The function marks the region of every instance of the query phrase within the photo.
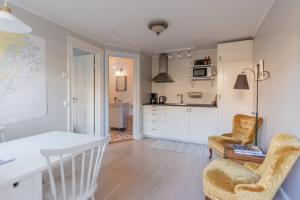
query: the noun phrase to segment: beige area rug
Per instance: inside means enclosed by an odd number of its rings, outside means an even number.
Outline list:
[[[158,139],[158,140],[154,142],[151,146],[151,148],[153,148],[161,150],[173,152],[182,153],[200,156],[209,156],[209,153],[208,146],[204,144],[197,144],[185,142],[174,141],[168,140]]]
[[[133,140],[133,135],[126,132],[112,131],[110,133],[110,142],[108,143],[116,143],[126,141]]]

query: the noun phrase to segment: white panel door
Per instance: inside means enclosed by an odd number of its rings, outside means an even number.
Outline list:
[[[233,116],[240,113],[241,114],[252,115],[253,107],[253,90],[254,78],[252,74],[247,72],[247,76],[250,90],[238,90],[234,89],[234,85],[238,74],[242,72],[245,67],[251,67],[253,62],[245,60],[247,61],[223,62],[221,72],[218,73],[222,73],[222,78],[219,82],[219,99],[218,103],[219,115],[218,113],[219,119],[219,129],[221,133],[227,133],[232,131],[232,122]]]
[[[216,135],[218,131],[218,121],[217,108],[196,107],[192,107],[191,109],[190,107],[190,140],[199,143],[207,144],[208,140],[207,142],[208,137],[212,135]]]
[[[219,133],[226,133],[232,131],[232,120],[234,115],[239,113],[248,115],[252,115],[253,107],[253,97],[254,76],[251,72],[247,71],[247,76],[250,90],[238,90],[234,89],[234,85],[237,77],[245,68],[249,68],[253,69],[253,40],[247,40],[243,41],[221,44],[218,45],[218,96],[219,94],[218,103],[218,113]]]
[[[74,103],[73,110],[73,131],[77,133],[94,134],[95,130],[94,131],[95,122],[94,117],[95,119],[95,81],[94,54],[75,56],[74,59],[73,92],[73,105]]]
[[[168,138],[182,140],[188,140],[189,138],[189,116],[188,107],[171,106],[166,108],[166,114],[167,112],[166,121],[166,126],[167,128],[166,135]]]

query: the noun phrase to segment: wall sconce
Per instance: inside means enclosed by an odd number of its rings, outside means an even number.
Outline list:
[[[121,68],[115,71],[115,75],[118,76],[125,76],[126,74],[126,73],[122,67]]]

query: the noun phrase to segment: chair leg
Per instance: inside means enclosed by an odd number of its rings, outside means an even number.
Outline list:
[[[209,159],[213,158],[212,157],[212,150],[213,149],[209,148]]]
[[[211,200],[209,197],[205,196],[205,200]]]
[[[91,200],[96,200],[95,195],[96,194],[93,194]]]

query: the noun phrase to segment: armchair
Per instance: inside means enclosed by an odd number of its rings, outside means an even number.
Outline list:
[[[222,159],[213,161],[205,168],[203,176],[203,182],[204,192],[207,199],[218,200],[237,200],[241,199],[246,200],[272,200],[277,191],[298,158],[300,154],[300,142],[295,137],[285,134],[279,134],[274,136],[271,142],[268,152],[264,161],[261,165],[255,165],[247,163],[244,166],[230,160]]]
[[[253,143],[253,141],[255,137],[255,131],[256,119],[255,117],[239,114],[238,114],[234,116],[233,121],[233,128],[232,133],[223,134],[222,136],[210,136],[208,139],[208,143],[210,155],[209,157],[211,160],[212,154],[212,150],[214,151],[221,156],[224,157],[225,145],[226,143],[235,144],[240,144],[244,145]],[[261,127],[263,120],[262,118],[258,118],[258,127]]]

